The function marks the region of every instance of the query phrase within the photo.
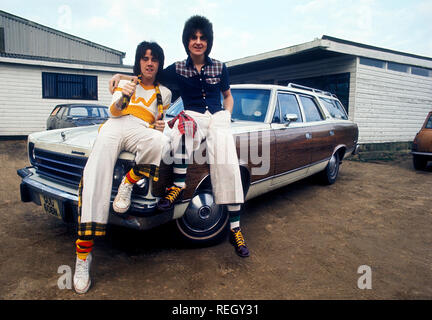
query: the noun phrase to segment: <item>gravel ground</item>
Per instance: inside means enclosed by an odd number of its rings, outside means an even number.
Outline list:
[[[20,201],[19,188],[20,180],[15,171],[27,165],[24,141],[0,141],[0,153],[1,177],[6,180],[0,185],[0,234],[2,258],[0,262],[0,299],[184,299],[188,300],[213,299],[267,299],[432,299],[432,222],[431,195],[432,167],[420,172],[413,169],[408,153],[390,161],[343,161],[338,182],[330,186],[321,186],[312,179],[306,179],[249,201],[241,223],[252,256],[245,259],[237,257],[228,241],[207,248],[191,248],[179,245],[169,224],[143,233],[113,227],[105,238],[97,240],[91,272],[93,283],[87,295],[78,295],[72,290],[58,288],[59,266],[65,266],[73,271],[75,262],[74,245],[75,237],[74,228],[53,217],[44,214],[40,206]],[[371,289],[359,289],[358,281],[369,274],[357,273],[362,264],[370,268],[370,280]]]

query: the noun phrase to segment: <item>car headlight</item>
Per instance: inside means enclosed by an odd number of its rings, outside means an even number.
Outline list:
[[[136,183],[133,189],[133,193],[138,194],[142,196],[146,196],[148,194],[149,186],[149,182],[148,178],[144,177]]]
[[[134,167],[135,163],[134,161],[126,160],[119,159],[116,164],[114,169],[113,176],[113,188],[115,192],[118,188],[118,187],[122,181],[123,177]],[[147,195],[149,186],[148,178],[144,177],[135,184],[133,188],[133,194],[141,195],[143,196]]]
[[[34,165],[36,162],[35,155],[34,144],[33,142],[29,142],[28,145],[28,156],[30,163],[30,164]]]

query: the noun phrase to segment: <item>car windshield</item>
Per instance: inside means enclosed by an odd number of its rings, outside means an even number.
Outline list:
[[[76,107],[72,107],[69,109],[69,113],[68,115],[72,117],[95,117],[100,118],[98,117],[107,118],[109,117],[107,109],[107,107],[93,106],[74,106]]]
[[[234,108],[232,116],[232,120],[264,122],[267,112],[270,96],[270,90],[262,89],[230,89],[234,100]],[[184,109],[183,102],[180,97],[171,105],[166,114],[169,117],[174,117]]]

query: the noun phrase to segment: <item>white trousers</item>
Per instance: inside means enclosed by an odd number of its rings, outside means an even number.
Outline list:
[[[227,111],[222,111],[212,114],[206,110],[205,114],[192,111],[185,111],[188,115],[194,119],[197,124],[197,132],[194,138],[186,132],[185,139],[186,151],[189,159],[191,159],[192,153],[200,147],[201,142],[205,139],[207,155],[207,160],[210,166],[210,175],[212,183],[212,189],[216,204],[240,204],[244,202],[243,190],[236,148],[233,136],[230,130],[231,124],[231,114]],[[182,136],[178,128],[178,120],[173,127],[171,134],[171,144],[174,152],[179,149],[182,142]]]
[[[110,203],[112,188],[112,183],[114,167],[120,152],[124,151],[128,151],[135,154],[135,160],[136,164],[148,164],[159,166],[164,153],[170,150],[170,143],[169,138],[159,131],[148,127],[148,123],[131,115],[115,118],[111,118],[102,126],[93,146],[91,153],[84,169],[83,178],[81,223],[94,222],[103,224],[107,224],[110,207]]]

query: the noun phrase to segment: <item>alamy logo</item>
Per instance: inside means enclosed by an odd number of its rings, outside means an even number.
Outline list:
[[[360,276],[357,282],[357,285],[359,289],[372,289],[372,270],[370,266],[365,265],[361,265],[360,267],[359,265],[357,272],[358,274],[362,274],[362,276]]]
[[[213,137],[213,146],[209,148],[207,142],[201,143],[198,140],[197,135],[193,135],[191,127],[185,124],[185,141],[180,140],[173,145],[173,154],[168,152],[164,154],[162,161],[167,165],[171,165],[177,161],[183,161],[188,164],[207,164],[226,165],[238,163],[237,154],[232,154],[222,147],[216,151],[217,146],[224,145],[231,145],[233,141],[227,141],[234,139],[235,146],[237,141],[239,146],[238,155],[242,162],[252,164],[251,175],[265,175],[269,173],[270,169],[270,154],[271,134],[269,131],[257,132],[250,132],[241,136],[234,137],[230,135],[220,135]]]
[[[58,271],[57,272],[58,274],[62,274],[58,280],[57,282],[58,288],[62,290],[67,289],[72,289],[72,271],[70,266],[66,265],[62,265],[58,267]]]

